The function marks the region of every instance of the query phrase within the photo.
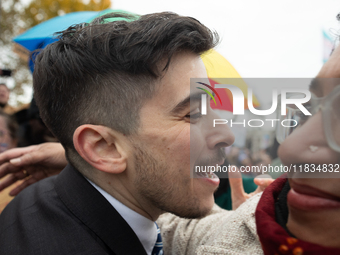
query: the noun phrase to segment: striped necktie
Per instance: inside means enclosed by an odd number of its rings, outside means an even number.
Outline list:
[[[163,245],[161,236],[160,229],[157,224],[158,223],[155,223],[157,228],[157,239],[155,245],[151,254],[154,255],[163,255]]]

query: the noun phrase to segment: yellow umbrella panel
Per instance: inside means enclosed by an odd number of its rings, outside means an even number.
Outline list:
[[[230,84],[238,87],[242,90],[244,97],[244,109],[248,109],[248,105],[247,101],[248,95],[248,86],[233,66],[220,54],[214,50],[210,50],[202,55],[201,57],[203,61],[206,68],[211,87],[215,87],[215,84],[226,84],[229,78]],[[211,108],[214,109],[224,110],[232,112],[233,110],[233,98],[231,92],[227,89],[219,89],[218,93],[221,99],[222,105],[217,99],[217,103],[211,102]],[[258,107],[260,105],[256,97],[253,94],[253,103],[254,107]]]

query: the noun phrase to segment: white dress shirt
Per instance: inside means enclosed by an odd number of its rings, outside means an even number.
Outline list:
[[[155,222],[154,222],[147,218],[134,211],[123,204],[109,194],[101,188],[86,178],[107,200],[125,220],[136,234],[143,246],[147,254],[150,255],[155,245],[157,238],[157,228]]]

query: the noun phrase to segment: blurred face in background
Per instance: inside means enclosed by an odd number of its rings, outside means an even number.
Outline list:
[[[17,140],[15,137],[16,133],[16,129],[12,130],[9,127],[9,123],[10,121],[8,116],[6,116],[0,115],[0,152],[2,152],[12,148],[15,148],[17,144]]]
[[[340,169],[338,169],[340,162],[340,149],[330,144],[335,141],[339,144],[340,136],[340,65],[340,48],[337,48],[319,73],[315,83],[310,89],[317,97],[324,98],[320,104],[321,108],[303,124],[284,140],[279,149],[278,153],[284,165],[288,166],[293,165],[304,168],[308,165],[311,169],[313,163],[315,168],[319,166],[326,171],[329,172],[333,170],[332,174],[326,175],[330,178],[310,178],[310,171],[308,174],[296,172],[289,175],[289,181],[291,188],[288,194],[287,199],[289,210],[289,214],[287,226],[290,232],[299,239],[310,242],[329,247],[340,247],[340,238],[339,233],[340,225]],[[327,121],[326,116],[330,116],[331,121]],[[337,168],[339,173],[334,173]],[[333,134],[329,140],[329,134]],[[328,101],[330,106],[327,106]]]
[[[6,85],[2,84],[0,84],[0,105],[6,105],[9,99],[9,90]]]

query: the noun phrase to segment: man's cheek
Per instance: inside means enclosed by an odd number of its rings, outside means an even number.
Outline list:
[[[198,145],[202,143],[202,134],[201,130],[197,127],[193,126],[194,127],[189,127],[191,128],[187,131],[187,135],[189,138],[189,145],[193,148]]]

